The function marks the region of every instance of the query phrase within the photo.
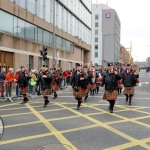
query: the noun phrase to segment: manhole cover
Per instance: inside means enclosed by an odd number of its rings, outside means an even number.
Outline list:
[[[4,124],[2,118],[0,116],[0,140],[2,138],[4,131]]]
[[[61,144],[46,144],[48,145],[44,145],[36,149],[37,150],[69,150],[67,149],[72,150],[72,148],[70,146]]]

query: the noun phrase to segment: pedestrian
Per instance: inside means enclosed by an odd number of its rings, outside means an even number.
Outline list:
[[[21,69],[19,69],[16,71],[15,78],[16,82],[15,80],[16,90],[16,95],[19,100],[20,92],[20,86],[18,82],[19,77],[20,75]]]
[[[6,69],[4,68],[2,68],[2,71],[0,73],[0,85],[1,97],[4,97],[4,84],[6,76]]]
[[[82,97],[86,96],[85,95],[85,90],[86,88],[84,83],[85,79],[85,74],[82,70],[81,66],[82,66],[81,64],[77,63],[76,66],[76,71],[73,73],[71,81],[71,86],[72,84],[74,98],[78,101],[77,108],[77,110],[80,110],[80,108],[82,101]]]
[[[103,99],[107,100],[110,104],[109,109],[111,114],[112,112],[113,114],[113,111],[116,99],[117,99],[117,95],[118,81],[119,79],[120,81],[121,77],[118,73],[117,70],[116,71],[113,67],[113,63],[108,63],[108,70],[103,74],[101,86],[104,86],[105,84],[105,89]]]
[[[12,103],[13,101],[11,97],[12,85],[12,84],[15,78],[14,76],[14,72],[13,68],[9,68],[8,72],[5,79],[6,95],[7,100],[10,100]]]
[[[27,103],[29,101],[28,96],[29,95],[27,95],[29,90],[28,87],[29,81],[31,78],[31,76],[28,71],[27,68],[26,68],[23,66],[21,66],[21,71],[19,77],[18,82],[20,86],[20,94],[24,95],[23,96],[23,102],[21,104]]]
[[[52,78],[53,80],[52,73],[47,69],[49,68],[45,65],[43,65],[42,70],[41,76],[39,77],[37,81],[37,84],[38,86],[40,81],[41,83],[41,87],[42,93],[44,100],[44,106],[42,107],[46,107],[49,103],[48,96],[52,94],[52,90],[51,85],[52,87],[51,83],[52,85]]]

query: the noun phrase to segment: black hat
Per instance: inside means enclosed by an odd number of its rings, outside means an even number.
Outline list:
[[[131,66],[131,64],[127,64],[127,66]]]
[[[82,64],[78,63],[77,62],[76,66],[82,66]]]
[[[108,66],[113,66],[113,63],[108,63]]]
[[[26,67],[23,66],[20,67],[21,69]]]
[[[43,67],[47,67],[48,69],[48,66],[47,65],[43,65]]]

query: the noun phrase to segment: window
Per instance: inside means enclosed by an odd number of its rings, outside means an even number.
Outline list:
[[[98,23],[96,21],[95,26],[96,27],[98,27]]]
[[[43,0],[40,0],[36,1],[36,12],[37,16],[43,19]]]
[[[37,32],[38,36],[37,35],[38,42],[42,43],[43,39],[42,41],[43,37],[42,33],[43,35],[43,30],[40,28],[39,27],[37,31],[39,32]]]
[[[95,45],[95,49],[98,50],[98,45]]]
[[[26,9],[26,0],[18,0],[18,5],[23,8]]]
[[[20,19],[18,19],[18,27],[17,25],[18,32],[18,36],[23,37],[25,37],[25,21],[24,21]]]
[[[43,44],[48,45],[49,45],[50,40],[48,39],[50,39],[49,34],[50,33],[44,30],[43,31]]]
[[[68,62],[68,68],[69,70],[73,68],[72,63],[73,62]]]
[[[96,37],[95,40],[95,42],[98,42],[98,37]]]
[[[49,59],[48,57],[45,61],[45,63],[48,67],[49,69]]]
[[[45,5],[44,14],[45,18],[44,19],[48,22],[50,22],[50,13],[51,1],[49,0],[45,0]]]
[[[97,14],[95,14],[95,20],[98,20],[99,19],[99,15]]]
[[[95,58],[98,58],[98,52],[95,52]]]
[[[35,0],[27,0],[27,10],[33,14],[35,14]]]
[[[42,57],[38,57],[38,70],[41,70],[42,64]]]
[[[95,35],[98,35],[98,29],[95,29]]]
[[[33,56],[31,55],[29,55],[29,69],[33,69]]]
[[[2,11],[0,11],[0,21],[1,19],[0,24],[0,31],[2,31],[13,34],[13,16],[6,13]]]
[[[25,37],[33,40],[35,39],[34,36],[34,25],[31,24],[26,22],[25,35]]]

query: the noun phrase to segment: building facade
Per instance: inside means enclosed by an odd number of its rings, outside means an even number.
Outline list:
[[[121,27],[119,18],[115,10],[104,4],[96,4],[92,5],[92,53],[93,55],[92,59],[94,63],[94,64],[103,65],[105,66],[108,62],[119,62],[121,61],[120,44],[120,29]]]
[[[21,65],[25,65],[32,69],[39,69],[43,64],[39,49],[40,51],[44,45],[47,47],[48,54],[48,58],[46,63],[50,68],[53,64],[57,64],[60,67],[67,69],[74,67],[76,63],[89,64],[91,60],[91,0],[40,0],[0,0],[0,64],[1,67],[12,67],[18,69]],[[12,63],[8,63],[7,61],[8,56]]]

